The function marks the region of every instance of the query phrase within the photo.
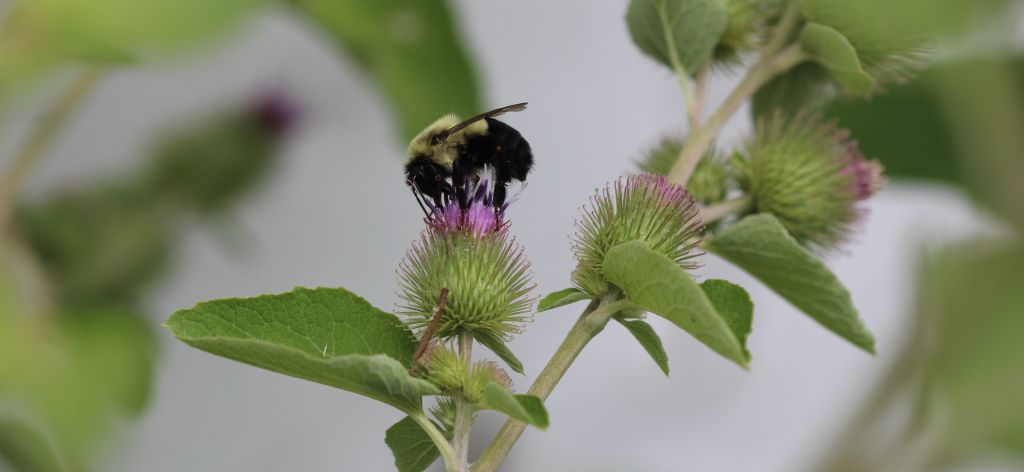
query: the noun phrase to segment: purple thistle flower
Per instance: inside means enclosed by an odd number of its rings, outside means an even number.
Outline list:
[[[494,206],[494,195],[493,174],[486,171],[465,184],[465,193],[468,197],[465,209],[460,205],[453,190],[444,195],[441,207],[427,199],[419,198],[427,212],[426,223],[435,232],[440,234],[455,233],[464,233],[479,237],[502,232],[508,228],[504,217],[505,212],[514,197],[499,207]]]

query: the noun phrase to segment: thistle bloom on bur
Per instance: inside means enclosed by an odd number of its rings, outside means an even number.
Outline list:
[[[507,339],[511,334],[518,333],[522,325],[529,320],[534,300],[530,295],[532,288],[530,265],[521,246],[509,237],[504,215],[509,203],[494,207],[493,183],[489,174],[484,173],[471,183],[465,208],[457,201],[453,192],[445,197],[441,206],[425,202],[427,228],[412,246],[398,269],[401,301],[397,310],[414,329],[426,328],[439,306],[441,290],[446,287],[449,292],[435,335],[445,339],[467,331],[477,331]]]
[[[832,250],[844,243],[866,211],[858,204],[875,194],[884,184],[881,164],[864,157],[855,141],[850,140],[848,132],[814,115],[800,115],[790,118],[777,114],[759,124],[757,137],[734,160],[740,186],[752,196],[755,212],[774,214],[797,241],[811,249]]]
[[[669,181],[666,177],[652,174],[641,174],[621,178],[612,185],[600,190],[592,197],[589,208],[585,208],[572,244],[578,264],[572,275],[573,283],[582,290],[596,297],[602,296],[610,287],[603,274],[603,262],[607,251],[616,246],[634,240],[644,241],[654,250],[675,261],[688,271],[699,267],[698,257],[702,254],[697,250],[703,229],[697,204],[692,196],[686,189]]]

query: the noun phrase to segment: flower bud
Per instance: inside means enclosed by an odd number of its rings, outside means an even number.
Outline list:
[[[715,203],[725,199],[728,188],[728,182],[729,174],[719,155],[712,149],[699,161],[687,184],[687,190],[693,195],[694,199],[704,205]],[[649,150],[644,160],[640,161],[638,165],[643,172],[667,176],[673,166],[677,162],[682,146],[682,140],[676,137],[666,136],[660,140],[658,144]]]
[[[774,214],[798,242],[812,249],[832,250],[845,241],[863,212],[857,203],[876,193],[883,184],[882,167],[878,162],[865,160],[856,142],[849,139],[849,133],[830,122],[823,122],[819,116],[799,114],[791,119],[777,113],[759,124],[757,137],[734,160],[740,186],[753,197],[755,211]]]
[[[634,240],[643,240],[654,250],[674,260],[686,269],[696,268],[702,226],[695,200],[685,189],[668,181],[666,177],[650,174],[641,174],[619,179],[615,184],[597,192],[591,199],[590,208],[585,208],[582,219],[577,222],[577,232],[573,241],[573,252],[579,264],[572,275],[573,283],[582,290],[596,297],[603,295],[610,288],[603,274],[603,262],[606,252],[615,246]]]
[[[430,322],[440,302],[441,290],[446,287],[449,291],[436,333],[437,337],[446,338],[467,331],[482,331],[507,339],[510,334],[518,333],[522,324],[529,320],[534,299],[528,296],[533,287],[528,262],[521,247],[502,232],[480,235],[470,231],[441,231],[427,230],[414,245],[398,268],[401,303],[397,311],[406,318],[408,324],[415,329],[422,329]]]
[[[770,11],[761,0],[724,0],[727,16],[726,27],[714,51],[714,60],[725,65],[731,65],[738,64],[741,54],[754,50],[761,40],[766,28],[766,21]]]

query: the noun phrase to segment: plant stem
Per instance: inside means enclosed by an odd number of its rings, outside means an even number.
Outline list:
[[[409,416],[426,432],[428,436],[438,449],[445,464],[446,468],[446,472],[458,472],[457,466],[458,462],[454,451],[445,436],[423,412],[419,411],[409,412]]]
[[[468,456],[471,425],[472,427],[473,406],[465,398],[463,394],[455,397],[456,412],[452,445],[457,462],[457,471],[462,472],[468,471]],[[463,332],[458,335],[459,352],[464,364],[468,367],[471,363],[473,338],[469,332]]]
[[[69,87],[45,113],[35,125],[24,143],[16,152],[0,186],[0,230],[7,227],[14,205],[14,201],[31,169],[60,130],[74,110],[95,86],[103,72],[102,67],[92,66],[80,73],[72,82]]]
[[[760,60],[750,69],[745,77],[720,106],[709,118],[705,124],[693,130],[685,142],[678,159],[669,174],[669,180],[680,185],[686,185],[699,160],[706,152],[723,127],[741,106],[751,98],[761,86],[779,74],[804,61],[806,57],[798,44],[793,44],[772,57]]]
[[[705,225],[730,215],[744,212],[750,209],[753,205],[753,196],[746,194],[735,198],[716,203],[708,206],[701,209],[700,216],[702,221]]]
[[[691,129],[695,129],[701,125],[703,110],[706,101],[709,85],[711,73],[711,64],[709,60],[701,69],[697,76],[694,95],[693,104],[689,107],[690,123]]]
[[[628,301],[618,299],[619,295],[610,295],[603,298],[599,304],[592,303],[582,314],[545,367],[527,392],[543,400],[547,398],[583,349],[593,337],[602,331],[612,316],[631,305]],[[473,468],[473,472],[494,472],[503,461],[526,427],[525,423],[510,418],[505,423],[481,455]]]
[[[680,62],[673,38],[671,36],[672,28],[668,20],[668,15],[664,3],[659,5],[659,18],[661,22],[661,27],[668,50],[668,54],[672,68],[678,81],[684,100],[691,129],[697,126],[699,119],[699,113],[695,110],[696,100],[691,80],[688,73]]]

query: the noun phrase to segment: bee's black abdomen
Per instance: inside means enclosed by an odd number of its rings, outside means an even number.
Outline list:
[[[474,168],[480,168],[486,165],[492,167],[495,173],[495,206],[500,208],[505,202],[505,186],[512,180],[524,181],[531,169],[533,164],[532,152],[529,144],[517,130],[498,120],[491,118],[487,118],[488,130],[487,134],[475,136],[467,140],[467,146],[465,156]]]

